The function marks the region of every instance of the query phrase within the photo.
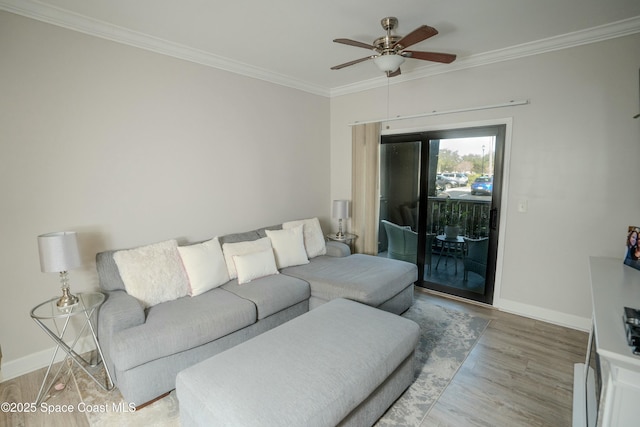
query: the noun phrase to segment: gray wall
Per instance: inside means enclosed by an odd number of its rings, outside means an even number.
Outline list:
[[[631,119],[639,110],[638,74],[640,66],[640,34],[601,42],[390,85],[388,99],[386,87],[331,98],[331,138],[332,194],[350,194],[351,134],[350,123],[384,117],[407,116],[430,112],[497,104],[512,100],[529,99],[531,105],[427,117],[421,119],[389,122],[383,125],[384,132],[461,127],[486,122],[511,122],[503,203],[495,305],[505,310],[585,329],[590,325],[591,301],[589,287],[588,256],[593,255],[623,258],[626,227],[640,222],[640,199],[637,188],[640,177],[640,120]],[[517,213],[517,203],[522,200],[528,201],[528,213]]]
[[[0,341],[4,355],[3,376],[47,364],[53,344],[29,317],[31,307],[60,293],[57,274],[40,272],[36,236],[50,231],[77,230],[84,266],[70,272],[71,289],[78,292],[97,288],[94,260],[96,251],[147,244],[171,238],[187,241],[203,240],[221,234],[318,215],[328,233],[330,225],[329,99],[322,97],[103,40],[0,11],[0,55],[2,66],[0,85],[0,198],[1,202],[0,291],[3,306],[0,312]]]

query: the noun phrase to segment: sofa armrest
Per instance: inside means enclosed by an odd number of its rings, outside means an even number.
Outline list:
[[[335,241],[327,241],[326,244],[326,256],[341,257],[349,256],[351,253],[350,249],[348,245],[344,243]]]
[[[145,323],[145,314],[142,306],[138,300],[128,294],[123,290],[105,291],[103,288],[102,292],[107,296],[104,302],[100,307],[98,314],[98,338],[102,351],[103,361],[108,368],[114,382],[118,383],[117,373],[111,355],[111,350],[113,338],[118,332]]]
[[[145,316],[143,308],[139,301],[122,290],[110,291],[104,292],[107,296],[99,311],[99,318],[98,327],[100,336],[111,336],[119,331],[143,324],[145,321]]]

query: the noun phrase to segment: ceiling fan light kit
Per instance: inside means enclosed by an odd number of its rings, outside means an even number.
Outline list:
[[[433,52],[411,51],[405,50],[406,48],[436,35],[438,32],[435,28],[424,25],[417,28],[405,36],[399,36],[390,33],[398,26],[398,20],[394,17],[386,17],[381,20],[381,24],[386,32],[385,36],[377,38],[372,44],[365,43],[349,39],[334,39],[334,42],[362,48],[374,50],[377,54],[355,60],[332,67],[331,70],[336,70],[372,59],[379,69],[387,74],[389,78],[400,74],[400,67],[406,58],[416,59],[444,63],[451,63],[456,59],[456,55],[444,53]]]
[[[388,55],[381,55],[374,58],[373,60],[376,65],[381,71],[390,73],[395,71],[401,66],[405,59],[399,55],[392,55],[386,54]]]

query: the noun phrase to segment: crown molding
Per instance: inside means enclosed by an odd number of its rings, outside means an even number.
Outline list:
[[[0,9],[37,20],[90,35],[173,57],[257,79],[327,97],[330,93],[328,88],[302,81],[261,68],[212,54],[207,52],[131,30],[49,5],[35,1],[15,0],[0,0]]]
[[[459,59],[451,64],[435,64],[426,66],[393,78],[390,82],[384,76],[334,88],[324,87],[220,56],[97,20],[33,0],[0,0],[0,9],[58,26],[90,35],[230,72],[327,97],[339,96],[400,83],[446,73],[583,45],[633,34],[640,32],[640,16],[635,17],[596,27],[507,48],[474,55]]]

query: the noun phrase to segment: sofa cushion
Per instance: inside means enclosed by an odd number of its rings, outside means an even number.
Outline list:
[[[225,235],[219,237],[220,244],[223,245],[226,243],[234,243],[246,241],[254,241],[262,237],[255,231],[247,231],[249,232],[236,233]]]
[[[211,289],[221,285],[229,281],[228,271],[223,253],[217,237],[213,239],[202,243],[179,247],[178,249],[189,280],[189,296],[196,296]]]
[[[126,370],[163,357],[175,354],[205,344],[255,323],[257,319],[255,304],[221,288],[215,288],[194,298],[186,297],[156,305],[148,309],[146,320],[144,324],[117,332],[113,337],[110,352],[111,359],[118,370]]]
[[[417,280],[417,266],[407,262],[368,255],[355,254],[345,257],[320,256],[312,259],[308,265],[291,267],[282,270],[281,273],[302,279],[310,284],[312,296],[328,301],[340,297],[350,299],[376,307],[390,299]]]
[[[114,250],[107,251],[104,251],[96,254],[96,266],[100,288],[105,291],[126,290],[113,256],[118,251]]]
[[[225,243],[233,243],[245,241],[251,241],[266,237],[266,230],[275,230],[282,229],[282,225],[273,225],[271,226],[263,227],[258,229],[245,232],[237,233],[233,233],[226,235],[220,236],[219,239],[221,245]]]
[[[317,256],[326,254],[326,245],[324,235],[317,217],[309,219],[292,221],[286,222],[282,224],[282,229],[288,229],[296,227],[299,225],[303,225],[304,244],[309,259],[313,258]]]
[[[303,230],[303,223],[298,226],[290,229],[276,230],[266,230],[267,237],[270,239],[275,255],[277,266],[280,269],[291,266],[306,264],[309,263],[304,243]]]
[[[118,251],[113,256],[125,286],[127,293],[141,301],[146,308],[163,302],[169,301],[188,295],[188,279],[177,248],[177,241],[171,240],[161,242],[132,249]]]
[[[268,276],[256,279],[246,284],[238,284],[238,280],[232,280],[222,286],[222,288],[240,297],[253,302],[257,308],[257,315],[258,319],[263,319],[273,314],[306,300],[310,297],[310,288],[308,283],[297,278],[280,274],[281,275]]]
[[[227,266],[230,279],[234,279],[237,278],[237,271],[233,257],[237,255],[244,255],[256,252],[260,252],[267,249],[271,249],[271,242],[269,238],[266,237],[250,241],[243,241],[232,243],[224,243],[222,246],[223,252]]]
[[[343,242],[333,241],[327,241],[326,244],[326,255],[334,257],[345,257],[351,255],[351,251],[349,246]]]
[[[237,280],[239,284],[245,284],[250,282],[255,279],[271,275],[279,274],[277,269],[273,249],[269,247],[268,249],[241,255],[233,255],[233,260],[237,275]]]

